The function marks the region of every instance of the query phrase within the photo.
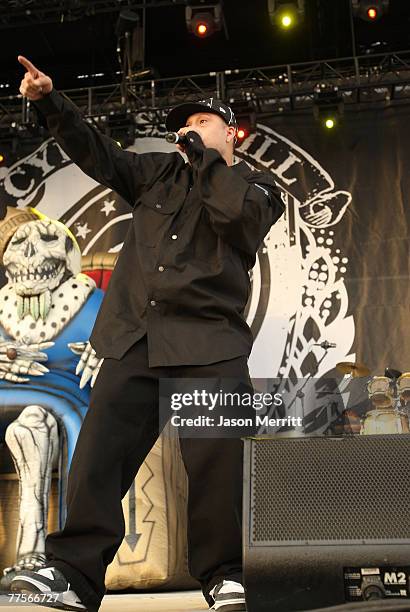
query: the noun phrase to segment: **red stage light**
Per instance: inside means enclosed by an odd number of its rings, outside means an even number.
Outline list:
[[[243,128],[239,128],[237,132],[237,136],[238,140],[242,140],[247,136],[246,132]]]
[[[206,36],[208,32],[208,28],[207,24],[202,22],[202,23],[197,24],[196,31],[198,36]]]
[[[390,4],[391,4],[390,0],[350,0],[352,7],[352,12],[354,17],[358,17],[363,20],[369,22],[375,22],[379,20],[388,13]]]
[[[214,17],[212,13],[205,11],[201,11],[203,12],[197,13],[193,16],[189,14],[187,17],[187,22],[188,30],[200,38],[205,38],[210,36],[216,31],[220,29],[217,25]]]

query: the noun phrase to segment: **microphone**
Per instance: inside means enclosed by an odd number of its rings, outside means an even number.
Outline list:
[[[184,135],[179,135],[178,133],[174,132],[170,132],[165,135],[165,140],[170,143],[177,144],[182,144],[187,141],[186,140],[186,136]]]

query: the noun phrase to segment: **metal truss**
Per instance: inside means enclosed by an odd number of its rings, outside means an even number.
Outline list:
[[[361,103],[385,105],[402,102],[410,98],[410,50],[397,53],[378,54],[313,62],[216,72],[172,78],[152,80],[140,80],[134,77],[124,79],[121,83],[67,90],[63,91],[87,116],[95,120],[107,118],[114,113],[124,113],[130,121],[135,114],[145,114],[147,123],[160,124],[167,109],[182,102],[199,99],[213,95],[225,100],[237,109],[241,107],[252,108],[260,116],[269,116],[286,112],[305,112],[313,107],[316,91],[320,88],[336,88],[344,103],[345,112]],[[20,96],[0,97],[0,129],[11,125],[28,125],[35,117],[27,102]]]
[[[105,13],[117,12],[123,8],[133,9],[156,8],[179,5],[187,5],[190,0],[143,0],[137,1],[125,0],[5,0],[0,3],[0,29],[21,27],[29,25],[73,21],[87,16]]]

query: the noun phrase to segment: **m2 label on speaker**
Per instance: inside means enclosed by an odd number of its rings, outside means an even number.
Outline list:
[[[410,576],[410,567],[384,566],[377,567],[352,567],[344,568],[344,575],[345,593],[346,601],[358,601],[388,598],[409,598]]]

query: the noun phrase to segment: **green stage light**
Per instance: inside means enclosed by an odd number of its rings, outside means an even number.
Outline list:
[[[324,83],[318,85],[315,90],[313,108],[313,113],[315,118],[325,130],[331,130],[340,126],[344,112],[344,103],[342,95],[338,91],[337,87],[327,85]]]
[[[284,14],[281,19],[281,23],[284,28],[288,28],[289,27],[293,24],[293,20],[291,15],[287,14]]]
[[[285,30],[289,30],[303,21],[305,14],[305,0],[295,0],[291,1],[287,0],[268,0],[268,10],[271,22],[273,24]]]

